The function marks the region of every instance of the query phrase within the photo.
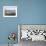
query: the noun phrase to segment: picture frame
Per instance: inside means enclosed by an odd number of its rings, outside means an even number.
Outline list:
[[[3,17],[17,17],[17,6],[3,6]]]
[[[18,41],[20,44],[21,40],[31,40],[31,41],[46,41],[46,25],[45,24],[18,24]],[[28,30],[28,33],[27,34],[28,34],[28,38],[22,37],[26,35],[23,35],[25,33],[23,32],[23,34],[22,34],[22,31],[27,31]],[[31,32],[34,32],[31,34]],[[34,31],[36,31],[35,33]],[[29,34],[30,34],[30,35]],[[29,37],[30,36],[30,37]],[[36,36],[37,36],[37,37]],[[21,39],[22,38],[22,39]]]

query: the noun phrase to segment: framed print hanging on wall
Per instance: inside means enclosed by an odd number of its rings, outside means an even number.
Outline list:
[[[3,17],[17,17],[17,6],[3,6]]]

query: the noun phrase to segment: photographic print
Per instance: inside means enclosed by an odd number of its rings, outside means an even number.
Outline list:
[[[46,25],[25,25],[27,24],[23,25],[19,26],[21,25],[18,26],[22,29],[18,31],[20,31],[20,40],[25,40],[38,41],[46,41]]]
[[[3,17],[17,17],[17,6],[3,6]]]

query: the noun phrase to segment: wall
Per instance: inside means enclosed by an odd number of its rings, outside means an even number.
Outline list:
[[[46,0],[0,0],[0,44],[7,44],[8,42],[7,35],[8,37],[9,32],[16,32],[17,35],[18,30],[17,29],[17,25],[20,24],[46,24]],[[8,5],[9,6],[14,5],[12,6],[17,5],[18,7],[18,15],[17,13],[18,17],[16,18],[4,18],[3,15],[3,7],[4,5]],[[16,42],[17,44],[17,39]]]

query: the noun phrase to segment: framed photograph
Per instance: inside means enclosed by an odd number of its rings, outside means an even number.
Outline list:
[[[18,27],[18,42],[19,42],[23,43],[21,41],[25,40],[28,41],[26,40],[37,41],[46,41],[46,25],[42,24],[44,25],[40,24],[42,25],[37,24],[33,25],[35,24],[19,24]]]
[[[3,17],[17,17],[17,6],[3,6]]]

